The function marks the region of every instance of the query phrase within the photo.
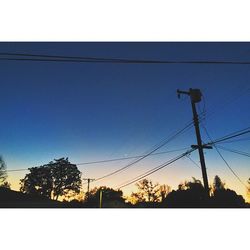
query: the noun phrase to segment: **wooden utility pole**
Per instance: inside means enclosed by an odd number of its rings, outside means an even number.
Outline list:
[[[202,143],[199,125],[199,120],[198,115],[196,110],[196,106],[195,104],[201,101],[202,94],[200,90],[201,89],[194,89],[190,88],[189,91],[185,91],[177,90],[178,98],[179,96],[179,99],[181,94],[185,94],[190,96],[191,104],[192,106],[193,118],[195,129],[197,141],[197,145],[192,145],[192,148],[194,148],[198,149],[199,153],[201,167],[204,186],[204,187],[208,196],[209,196],[209,187],[207,174],[206,169],[205,159],[204,155],[203,148],[207,148],[209,149],[213,148],[210,146],[206,146],[202,145]]]

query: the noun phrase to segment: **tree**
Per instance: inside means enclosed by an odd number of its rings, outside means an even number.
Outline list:
[[[229,207],[234,208],[241,207],[245,207],[245,202],[244,198],[240,195],[238,195],[235,191],[228,189],[219,189],[221,190],[216,190],[211,198],[213,208],[214,207],[218,207],[225,208]]]
[[[6,188],[7,189],[11,189],[11,184],[9,182],[5,181],[3,184],[2,183],[0,187]]]
[[[250,198],[250,179],[249,177],[248,183],[249,187],[248,185],[247,192],[247,194]]]
[[[75,164],[71,164],[68,159],[60,158],[62,159],[57,159],[45,165],[39,167],[35,167],[29,168],[30,173],[26,174],[25,178],[20,180],[21,187],[20,191],[24,193],[44,196],[57,201],[60,196],[67,196],[68,193],[76,194],[80,192],[81,182],[81,173]]]
[[[214,193],[215,191],[225,189],[225,183],[223,183],[218,175],[217,175],[214,177],[213,188]]]
[[[137,202],[135,203],[144,202],[155,202],[159,201],[160,195],[159,196],[160,187],[158,183],[154,184],[153,184],[151,180],[145,179],[142,180],[135,184],[137,185],[138,191],[139,192],[134,193],[134,191],[131,195],[131,197]]]
[[[0,157],[0,184],[5,182],[5,181],[7,178],[6,165],[1,155]]]
[[[123,192],[120,190],[115,190],[111,188],[104,186],[101,187],[96,187],[90,191],[84,202],[86,206],[91,207],[99,207],[100,203],[100,193],[102,190],[102,207],[126,207],[125,200],[123,197]]]
[[[192,181],[186,181],[184,185],[185,188],[183,189],[185,189],[188,190],[186,189],[192,190],[190,189],[195,190],[195,189],[198,190],[203,189],[202,182],[194,177],[192,177]]]
[[[206,207],[210,204],[208,204],[206,192],[200,180],[197,179],[193,177],[191,181],[186,181],[178,186],[178,190],[174,190],[167,195],[163,202],[163,206],[168,207],[193,207],[191,208],[198,207]]]
[[[165,184],[161,185],[160,184],[159,190],[159,194],[161,198],[161,201],[163,201],[171,191],[171,187]]]
[[[196,189],[198,188],[199,190],[202,186],[202,185],[201,181],[197,179],[194,177],[193,176],[191,181],[189,181],[181,182],[178,186],[178,190],[181,191],[181,190]]]
[[[223,207],[221,208],[230,207],[243,207],[245,206],[245,202],[244,198],[240,195],[238,195],[235,191],[228,189],[225,188],[225,183],[221,181],[220,177],[216,175],[214,178],[214,180],[212,190],[213,191],[211,197],[211,205],[214,207]]]
[[[73,191],[69,191],[68,193],[64,195],[64,200],[62,201],[66,202],[77,201],[81,203],[84,201],[84,193],[85,192],[81,191],[78,193],[77,193]]]

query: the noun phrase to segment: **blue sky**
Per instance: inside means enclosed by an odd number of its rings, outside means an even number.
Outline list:
[[[170,65],[102,64],[10,61],[0,61],[0,72],[1,92],[0,105],[1,115],[0,132],[1,152],[9,169],[30,167],[44,164],[58,157],[67,157],[73,163],[141,154],[176,130],[185,126],[192,117],[190,103],[186,96],[177,100],[176,89],[200,88],[204,96],[203,102],[199,104],[199,110],[207,110],[207,117],[204,123],[212,137],[216,138],[249,126],[250,122],[249,107],[250,89],[250,65],[194,65],[180,64]],[[134,59],[193,60],[250,60],[250,43],[39,43],[0,43],[0,52],[44,54],[72,56],[115,57]],[[193,176],[200,177],[201,173],[187,160],[180,160],[167,174],[165,169],[151,177],[154,181],[167,182],[174,188],[180,182]],[[227,185],[244,195],[244,190],[217,155],[214,149],[206,153],[208,173],[212,182],[213,175],[218,173],[229,185]],[[101,183],[105,184],[116,185],[168,159],[175,154],[153,157],[144,161],[123,173]],[[237,155],[221,152],[245,182],[250,176],[249,160]],[[85,176],[97,177],[123,166],[127,162],[119,162],[114,164],[91,165],[81,168]],[[190,130],[167,146],[162,150],[168,150],[185,147],[195,143],[194,130]],[[228,144],[229,147],[249,152],[249,141]],[[12,175],[16,183],[25,173],[19,172]],[[202,131],[203,140],[208,140],[204,132]],[[192,158],[198,162],[196,152]]]

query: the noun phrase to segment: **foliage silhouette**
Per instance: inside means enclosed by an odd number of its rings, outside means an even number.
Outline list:
[[[237,193],[235,191],[228,189],[225,188],[226,183],[222,183],[221,179],[216,175],[214,178],[213,186],[213,190],[211,198],[211,206],[214,207],[243,207],[245,206],[245,202],[244,198],[240,195],[237,195]]]
[[[80,191],[81,183],[81,174],[75,165],[70,163],[67,158],[62,158],[39,167],[30,168],[30,173],[26,174],[25,178],[21,180],[21,192],[10,190],[10,185],[6,180],[0,187],[0,207],[40,207],[83,208],[98,208],[100,204],[100,191],[102,191],[102,207],[105,208],[170,208],[201,208],[205,207],[224,208],[237,208],[250,207],[250,204],[246,203],[243,197],[232,190],[227,188],[225,183],[221,181],[220,177],[216,175],[211,186],[210,198],[208,198],[201,181],[193,177],[191,181],[187,181],[180,183],[177,190],[173,190],[166,184],[160,185],[157,183],[154,184],[151,180],[144,179],[136,184],[139,192],[133,192],[130,197],[124,198],[122,190],[115,190],[109,187],[103,186],[94,188],[89,192],[89,196]],[[128,201],[134,199],[134,205]],[[57,201],[60,196],[62,202]],[[248,183],[250,187],[250,177]]]
[[[11,189],[11,184],[9,182],[5,181],[4,183],[0,185],[0,187],[6,188],[7,189]]]
[[[0,185],[1,183],[3,184],[6,180],[7,178],[6,165],[1,155],[0,158]]]
[[[27,194],[38,195],[49,198],[57,201],[60,196],[66,196],[69,192],[78,194],[80,192],[81,184],[81,173],[75,164],[71,164],[67,159],[61,158],[42,166],[29,168],[30,173],[26,174],[23,180],[22,178],[20,181],[21,186],[20,191]]]
[[[225,188],[225,183],[223,183],[218,175],[217,174],[214,178],[213,186],[212,191],[214,192],[218,190],[224,190]]]
[[[242,207],[246,206],[244,198],[240,195],[238,195],[235,191],[225,188],[225,183],[222,182],[219,176],[215,176],[213,183],[212,194],[210,198],[208,199],[204,188],[200,180],[193,178],[193,180],[184,183],[179,185],[178,190],[170,192],[165,199],[162,204],[163,207],[191,208],[202,207],[216,207],[225,208]]]
[[[164,200],[171,191],[171,187],[165,184],[161,185],[160,184],[159,191],[159,195],[161,199],[161,202],[164,201]]]
[[[245,207],[245,202],[244,198],[240,195],[236,195],[238,194],[234,191],[229,189],[221,189],[219,190],[215,190],[214,193],[211,198],[211,205],[212,207],[229,208]]]
[[[144,179],[136,183],[137,189],[138,187],[138,192],[133,192],[131,195],[133,200],[134,198],[135,202],[135,203],[148,202],[158,202],[160,197],[159,194],[160,189],[160,185],[158,183],[154,184],[153,184],[151,180],[145,179]],[[163,193],[163,188],[162,191]]]
[[[126,207],[125,199],[123,197],[123,192],[119,190],[118,191],[108,187],[104,186],[101,187],[92,189],[84,201],[84,205],[87,207],[99,207],[100,203],[100,191],[102,191],[102,207],[112,208],[113,207]]]
[[[248,184],[247,193],[248,197],[250,197],[250,177],[248,180]]]
[[[193,207],[205,207],[209,206],[206,192],[200,180],[193,178],[193,180],[184,183],[179,185],[178,190],[174,190],[167,195],[167,196],[162,203],[163,208],[164,207],[182,207],[186,208]]]
[[[5,208],[55,208],[53,207],[58,208],[64,207],[63,203],[58,201],[54,201],[46,197],[45,197],[38,195],[31,195],[26,194],[16,191],[8,189],[9,188],[0,187],[0,198],[1,202],[0,203],[0,207]]]
[[[71,191],[67,192],[65,195],[64,193],[63,201],[66,202],[72,202],[70,201],[81,202],[81,204],[84,200],[84,192],[82,191],[76,193],[75,191]]]

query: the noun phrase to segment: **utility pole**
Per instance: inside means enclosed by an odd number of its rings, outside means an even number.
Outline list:
[[[103,193],[102,188],[100,188],[100,192],[99,203],[99,208],[102,208],[102,191]]]
[[[87,189],[87,199],[89,199],[90,183],[90,182],[95,180],[96,179],[87,178],[83,178],[84,181],[87,181],[88,184]]]
[[[205,159],[204,155],[203,148],[207,148],[210,149],[213,147],[209,146],[202,145],[202,143],[199,125],[199,120],[198,115],[196,110],[196,106],[195,104],[201,101],[202,94],[200,90],[201,89],[194,89],[190,88],[189,91],[182,91],[178,89],[177,91],[178,97],[179,99],[181,94],[189,95],[190,97],[192,108],[194,125],[196,134],[197,142],[198,145],[191,145],[192,148],[198,149],[199,153],[201,167],[203,180],[205,190],[208,196],[209,196],[209,190],[208,179],[206,169]]]

